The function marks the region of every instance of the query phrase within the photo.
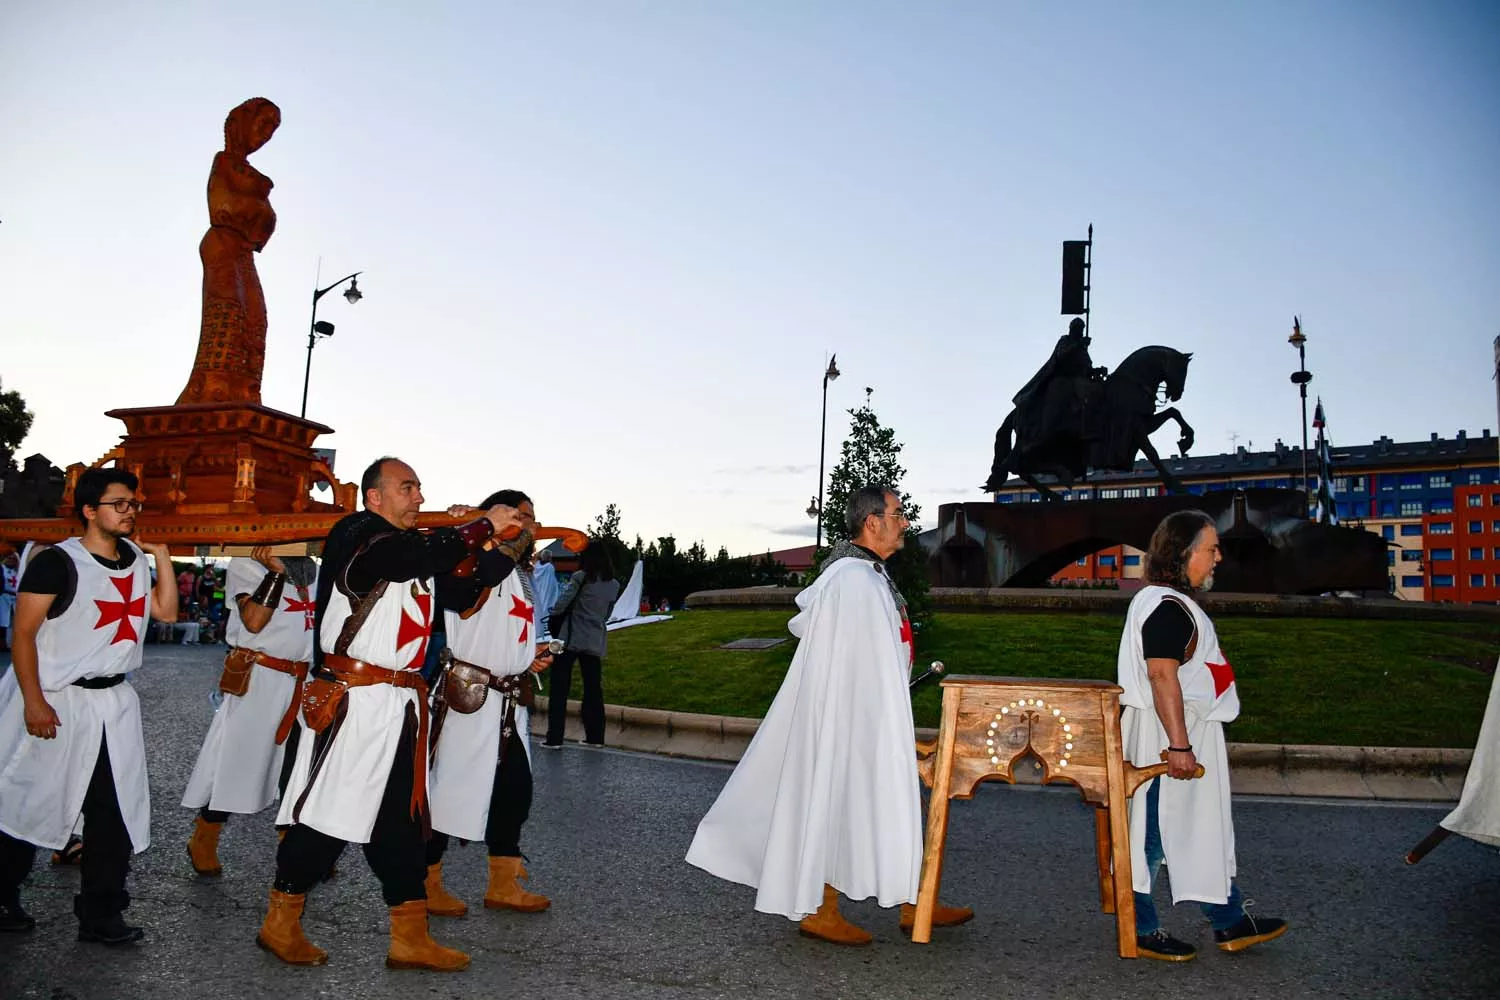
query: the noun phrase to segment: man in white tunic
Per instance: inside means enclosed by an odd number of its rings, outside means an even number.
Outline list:
[[[257,547],[252,558],[237,557],[230,562],[227,573],[228,619],[226,638],[230,648],[219,687],[223,697],[211,723],[183,797],[182,806],[199,810],[187,848],[191,863],[198,875],[215,877],[223,873],[217,849],[220,833],[230,814],[251,815],[274,803],[284,778],[284,754],[289,748],[294,756],[302,727],[297,724],[300,697],[312,655],[317,566],[311,558],[275,556],[270,547]]]
[[[796,597],[800,612],[788,626],[800,642],[786,677],[756,735],[700,826],[685,860],[721,878],[756,888],[755,910],[799,920],[801,933],[842,945],[867,945],[873,937],[839,914],[839,894],[858,900],[874,897],[883,908],[903,903],[902,922],[910,928],[923,858],[921,808],[909,690],[913,637],[902,599],[883,563],[903,545],[907,522],[899,495],[883,487],[864,487],[850,494],[845,521],[852,541],[836,545],[815,582]],[[940,906],[933,918],[938,926],[960,923],[972,916],[970,909]]]
[[[1197,950],[1161,929],[1151,893],[1155,874],[1162,864],[1170,866],[1173,901],[1198,900],[1220,950],[1235,952],[1282,935],[1288,929],[1285,920],[1247,915],[1236,879],[1236,858],[1224,724],[1238,717],[1239,701],[1231,664],[1219,645],[1212,622],[1191,595],[1212,588],[1214,566],[1222,559],[1213,519],[1198,510],[1185,510],[1168,515],[1152,534],[1145,569],[1147,584],[1131,601],[1118,655],[1118,682],[1123,689],[1122,733],[1126,760],[1142,768],[1160,762],[1165,751],[1168,773],[1138,790],[1131,800],[1129,820],[1138,947],[1141,957],[1178,962],[1194,959]],[[1204,778],[1192,779],[1199,763],[1205,770]]]
[[[476,575],[466,578],[450,577],[438,583],[446,610],[448,645],[444,678],[435,719],[430,787],[433,834],[427,845],[429,914],[461,917],[467,910],[466,904],[443,888],[442,863],[451,837],[487,844],[489,877],[484,907],[537,913],[551,906],[548,897],[526,891],[519,883],[528,876],[520,848],[520,834],[529,814],[533,791],[529,754],[529,707],[534,699],[535,675],[550,666],[552,659],[537,636],[540,605],[534,600],[529,560],[535,509],[529,497],[517,490],[502,490],[485,499],[483,509],[500,503],[518,509],[526,529],[515,541],[497,543],[493,538],[478,556]]]
[[[390,911],[390,944],[385,964],[391,968],[455,971],[468,967],[468,955],[435,943],[428,932],[424,842],[428,832],[427,781],[428,701],[421,674],[435,610],[435,577],[450,572],[495,533],[519,527],[515,509],[498,505],[485,512],[450,507],[453,516],[478,515],[462,527],[420,532],[414,526],[424,498],[415,471],[399,459],[383,458],[371,464],[360,480],[366,510],[340,520],[328,537],[317,591],[315,664],[303,700],[304,721],[317,735],[302,741],[277,821],[291,826],[278,850],[276,876],[257,944],[290,965],[319,965],[328,958],[303,935],[301,920],[306,894],[330,869],[346,842],[361,843]]]
[[[125,674],[140,666],[148,615],[168,622],[176,619],[177,593],[168,551],[162,544],[138,546],[127,540],[136,527],[138,479],[123,468],[85,470],[75,486],[75,508],[85,533],[37,554],[20,582],[12,670],[0,678],[0,930],[27,931],[35,924],[20,906],[19,887],[32,866],[36,846],[62,850],[81,818],[87,822],[89,845],[82,859],[81,890],[73,902],[81,940],[115,945],[139,940],[144,932],[122,920],[130,898],[125,886],[130,854],[148,848],[150,806],[139,701]],[[145,550],[156,564],[158,582],[153,590]]]

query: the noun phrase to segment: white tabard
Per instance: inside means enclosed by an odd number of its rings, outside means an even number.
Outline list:
[[[685,860],[719,877],[756,888],[755,910],[800,919],[820,908],[825,882],[853,900],[875,897],[881,907],[916,901],[922,854],[921,808],[908,684],[911,656],[901,616],[883,575],[868,561],[849,557],[832,562],[796,599],[801,610],[788,627],[801,640],[783,684],[746,752],[698,829]]]
[[[150,805],[139,700],[128,680],[101,690],[73,686],[74,680],[121,675],[139,667],[150,599],[149,558],[130,542],[121,539],[119,545],[136,553],[131,568],[113,572],[100,565],[75,537],[57,546],[72,562],[77,574],[77,590],[63,615],[43,622],[37,636],[38,666],[42,690],[61,721],[54,740],[27,735],[24,720],[24,703],[13,670],[0,677],[0,831],[43,848],[62,849],[81,817],[83,800],[99,756],[101,739],[107,742],[118,802],[135,853],[148,849]]]
[[[183,797],[182,806],[196,809],[206,806],[215,811],[245,814],[258,812],[275,802],[285,747],[275,743],[275,734],[296,690],[296,677],[258,664],[252,670],[248,688],[243,696],[225,694],[215,713]],[[236,597],[253,594],[269,570],[251,558],[234,558],[230,563],[225,584],[229,618],[225,636],[230,646],[257,650],[273,657],[305,663],[312,657],[315,583],[301,589],[287,582],[278,608],[264,629],[255,634],[244,626]]]
[[[491,689],[479,711],[469,714],[448,711],[430,772],[429,787],[433,829],[468,840],[484,840],[499,752],[505,700]],[[454,657],[501,675],[525,674],[535,656],[534,606],[521,578],[524,570],[516,569],[491,591],[479,611],[466,621],[453,611],[446,612],[447,643]],[[515,727],[530,758],[528,708],[516,705]]]
[[[1497,665],[1479,735],[1458,806],[1443,819],[1440,825],[1449,830],[1493,846],[1500,846],[1500,665]]]
[[[1164,599],[1176,599],[1191,615],[1197,632],[1194,654],[1178,668],[1189,741],[1206,776],[1194,780],[1159,778],[1159,823],[1165,864],[1170,867],[1173,903],[1188,900],[1225,904],[1237,869],[1224,724],[1238,717],[1240,705],[1232,667],[1221,649],[1211,620],[1193,599],[1171,588],[1153,585],[1142,588],[1131,601],[1118,655],[1118,682],[1123,689],[1122,733],[1125,759],[1140,768],[1159,763],[1169,740],[1157,715],[1143,648],[1142,627]],[[1129,818],[1134,892],[1150,893],[1150,873],[1145,861],[1146,791],[1144,787],[1131,798]]]
[[[415,711],[419,704],[418,690],[383,684],[353,687],[347,692],[344,718],[335,736],[326,745],[316,778],[310,782],[314,738],[302,739],[277,820],[279,825],[300,822],[330,836],[354,843],[368,843],[397,751],[408,706]],[[349,657],[389,669],[418,671],[423,664],[430,639],[434,597],[431,577],[411,581],[390,583],[345,653]],[[353,609],[340,580],[332,589],[318,636],[323,653],[334,653],[344,623]],[[426,755],[426,746],[418,746],[417,752]]]

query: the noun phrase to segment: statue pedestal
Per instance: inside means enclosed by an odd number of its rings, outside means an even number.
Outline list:
[[[125,422],[126,434],[110,457],[140,477],[140,494],[147,515],[232,515],[237,522],[254,515],[352,510],[354,498],[335,495],[333,504],[312,500],[307,490],[320,479],[338,487],[325,463],[313,452],[312,443],[318,435],[332,433],[330,427],[254,403],[227,404],[211,403],[110,410],[106,413]],[[61,516],[71,513],[71,492],[77,476],[71,471]]]

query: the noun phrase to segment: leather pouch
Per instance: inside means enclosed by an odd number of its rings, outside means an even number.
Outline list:
[[[329,727],[336,718],[347,689],[342,682],[314,676],[310,676],[304,686],[302,694],[302,711],[304,723],[314,732],[321,732]]]
[[[219,690],[224,694],[242,697],[247,694],[252,672],[256,664],[255,651],[239,648],[232,648],[227,655],[219,683]]]
[[[461,714],[472,714],[480,709],[486,700],[489,690],[489,673],[460,663],[451,663],[445,675],[443,699],[451,711]]]

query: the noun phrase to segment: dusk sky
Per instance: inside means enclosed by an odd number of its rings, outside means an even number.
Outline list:
[[[251,163],[274,180],[278,231],[257,260],[271,313],[263,402],[298,412],[313,282],[363,270],[359,305],[328,295],[318,314],[339,328],[314,351],[308,417],[336,427],[337,474],[350,480],[378,453],[402,455],[419,471],[432,509],[514,486],[533,495],[542,522],[583,527],[611,501],[622,508],[623,532],[757,552],[811,542],[808,500],[816,492],[821,370],[833,351],[844,374],[829,391],[829,466],[864,395],[905,445],[906,485],[932,527],[939,503],[981,499],[995,429],[1068,322],[1058,314],[1060,242],[1096,229],[1093,359],[1112,368],[1134,348],[1157,342],[1195,353],[1182,405],[1203,454],[1301,439],[1290,322],[1299,313],[1335,445],[1496,427],[1493,302],[1500,268],[1500,4],[1477,2],[1068,3],[601,0],[591,3],[119,3],[16,0],[0,5],[0,376],[37,414],[20,454],[89,463],[114,445],[123,429],[104,409],[173,403],[188,377],[199,329],[206,180],[228,110],[253,95],[277,102],[284,124]],[[1172,426],[1154,440],[1173,452]]]

